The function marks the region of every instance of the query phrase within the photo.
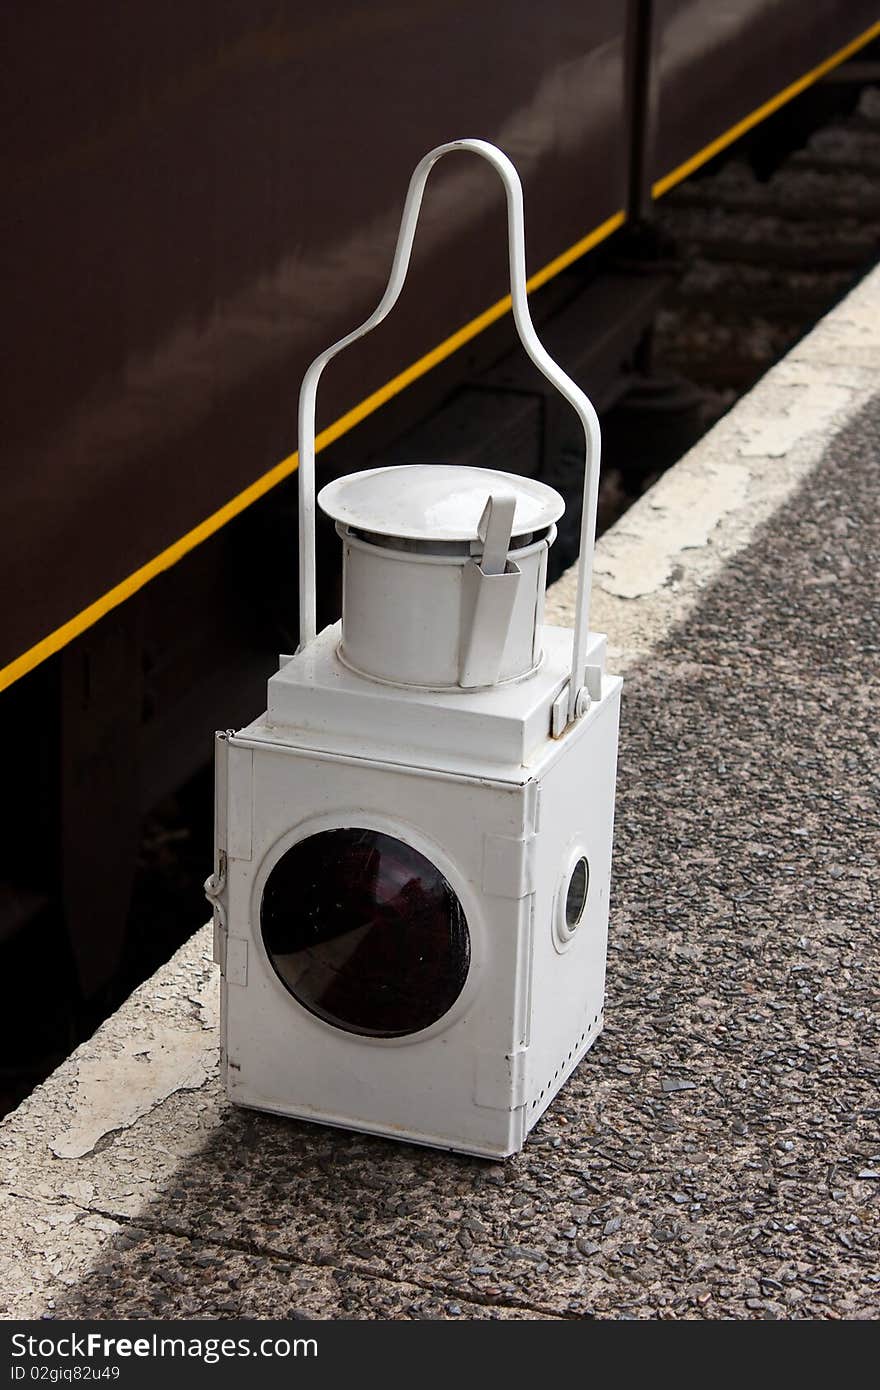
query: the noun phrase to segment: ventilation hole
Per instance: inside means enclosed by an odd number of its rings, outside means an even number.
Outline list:
[[[571,1069],[571,1063],[577,1052],[578,1048],[588,1037],[588,1031],[584,1031],[575,1042],[573,1047],[557,1068],[551,1080],[541,1091],[538,1097],[531,1102],[529,1107],[532,1111],[539,1107],[550,1089],[559,1078]]]

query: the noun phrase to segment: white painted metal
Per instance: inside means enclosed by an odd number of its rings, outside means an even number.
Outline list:
[[[599,421],[591,401],[548,355],[535,332],[528,307],[522,187],[515,168],[506,155],[487,141],[466,138],[436,147],[419,162],[412,176],[405,202],[389,282],[377,308],[362,324],[316,357],[305,374],[299,400],[300,648],[307,646],[316,636],[315,553],[315,414],[317,387],[324,368],[338,353],[379,324],[398,300],[406,276],[425,185],[432,166],[445,155],[457,151],[470,151],[490,162],[504,183],[507,205],[510,283],[514,321],[522,344],[535,365],[575,409],[583,426],[585,442],[585,474],[580,543],[580,565],[568,705],[568,721],[575,720],[581,695],[589,624],[589,604],[598,492],[601,439]]]
[[[373,544],[343,528],[343,616],[339,655],[345,664],[378,680],[438,689],[482,685],[523,677],[540,662],[548,544],[555,534],[555,526],[543,539],[505,553],[505,573],[485,575],[481,561],[470,556],[462,545],[451,554]]]
[[[385,687],[340,668],[335,655],[336,630],[329,629],[270,679],[270,709],[263,717],[228,738],[226,876],[219,897],[226,968],[222,1015],[224,1071],[230,1099],[242,1105],[495,1158],[514,1153],[601,1030],[620,679],[603,673],[601,696],[559,741],[548,737],[552,701],[569,679],[572,633],[548,628],[546,662],[532,678],[479,692],[437,693]],[[260,930],[260,905],[268,876],[288,848],[313,834],[344,825],[379,829],[411,845],[439,867],[457,895],[467,919],[472,954],[466,984],[450,1010],[429,1027],[408,1036],[386,1039],[355,1036],[316,1017],[291,997],[270,964]],[[583,919],[561,953],[556,921],[575,852],[589,857],[590,888]],[[599,640],[590,647],[590,659],[601,665],[604,647]]]
[[[380,761],[444,770],[470,771],[476,777],[497,777],[502,766],[527,769],[546,753],[554,701],[567,687],[572,635],[570,629],[545,626],[542,664],[527,678],[481,689],[435,691],[413,685],[383,685],[341,665],[338,656],[340,625],[326,628],[308,649],[288,659],[268,681],[268,706],[263,722],[278,741],[299,740],[306,746],[353,756],[366,753]],[[600,701],[608,696],[604,637],[592,632],[587,652],[588,661],[601,675]],[[568,734],[557,743],[560,750],[568,746]]]
[[[565,508],[561,496],[543,483],[486,470],[450,465],[414,465],[371,470],[335,480],[322,490],[317,502],[336,522],[343,544],[343,611],[340,659],[348,665],[379,680],[438,689],[479,687],[524,676],[540,662],[547,552],[556,535],[555,520]]]
[[[511,530],[514,537],[545,530],[563,514],[565,502],[558,492],[538,480],[480,468],[443,464],[415,465],[392,466],[362,471],[333,480],[322,489],[317,500],[322,510],[337,522],[361,532],[434,544],[444,541],[473,542],[481,535],[480,524],[489,494],[510,496],[515,504]]]
[[[458,141],[430,153],[412,178],[388,289],[373,317],[311,365],[300,399],[301,647],[269,680],[266,712],[246,728],[217,737],[215,867],[206,889],[214,910],[216,957],[221,966],[222,1063],[228,1094],[238,1104],[482,1155],[502,1157],[515,1151],[602,1028],[620,680],[605,673],[605,639],[586,630],[598,466],[598,428],[589,402],[546,356],[532,330],[526,301],[521,189],[508,159],[483,141]],[[344,547],[344,622],[315,633],[314,554],[314,408],[319,373],[334,354],[386,316],[404,281],[424,180],[437,157],[456,148],[474,151],[493,163],[507,189],[513,312],[526,351],[580,413],[588,445],[578,613],[575,631],[543,626],[546,562],[562,500],[543,485],[502,474],[441,468],[375,470],[326,487],[319,501],[336,519]],[[374,1036],[345,1029],[342,1018],[296,997],[291,978],[316,980],[332,994],[344,974],[355,1002],[386,999],[382,985],[371,995],[373,973],[390,968],[386,931],[431,983],[436,938],[418,894],[422,869],[445,879],[442,914],[454,911],[458,944],[468,934],[454,993],[402,1036]],[[367,913],[347,905],[346,890],[379,892],[375,860],[334,856],[347,831],[374,856],[378,835],[401,842],[405,855]],[[583,857],[589,884],[581,918],[573,924],[565,911],[571,874]],[[391,992],[433,1001],[435,985],[414,992],[408,979],[392,968]],[[264,937],[263,911],[283,932],[273,960]],[[275,894],[282,863],[294,866],[280,908]],[[330,844],[329,877],[316,877],[312,865]]]
[[[482,555],[479,564],[484,576],[503,575],[507,566],[516,508],[516,497],[500,494],[492,494],[487,501],[478,527],[479,537],[483,544]]]
[[[513,638],[525,638],[529,650],[527,661],[533,656],[536,648],[536,627],[543,614],[543,554],[539,552],[539,578],[537,599],[517,629],[512,626],[519,592],[523,587],[523,570],[508,558],[516,498],[495,495],[489,498],[480,522],[480,537],[483,542],[482,556],[469,560],[462,573],[461,634],[461,660],[458,680],[461,687],[477,687],[495,684],[499,678],[506,649]]]

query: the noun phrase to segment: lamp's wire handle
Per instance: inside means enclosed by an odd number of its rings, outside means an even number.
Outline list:
[[[409,185],[388,285],[376,309],[362,324],[316,357],[304,376],[299,399],[299,506],[300,650],[316,637],[315,500],[315,423],[317,386],[324,368],[339,352],[378,325],[395,305],[405,281],[425,185],[430,170],[441,157],[454,151],[471,151],[488,161],[497,171],[506,189],[511,297],[514,320],[520,340],[532,361],[578,413],[585,434],[585,473],[580,538],[579,574],[568,709],[569,722],[576,717],[583,682],[589,623],[589,605],[596,520],[601,439],[598,417],[590,399],[551,358],[538,338],[531,318],[527,298],[523,200],[521,182],[512,161],[491,143],[477,139],[461,139],[437,147],[423,157],[415,169]]]

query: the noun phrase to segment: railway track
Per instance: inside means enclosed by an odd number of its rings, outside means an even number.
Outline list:
[[[876,262],[880,248],[880,86],[864,87],[854,112],[815,132],[766,179],[759,178],[745,156],[729,159],[715,172],[682,185],[659,204],[658,225],[683,256],[685,269],[656,320],[654,358],[657,369],[676,372],[728,402],[744,392]]]
[[[655,225],[658,242],[678,265],[654,321],[645,374],[635,374],[631,391],[603,419],[603,464],[599,508],[599,531],[605,530],[735,402],[875,264],[880,254],[880,85],[865,85],[849,113],[836,115],[781,153],[762,130],[756,141],[720,158],[703,173],[682,184],[656,204]],[[565,495],[568,507],[550,561],[555,578],[576,558],[579,521],[580,439],[572,432],[545,477]]]

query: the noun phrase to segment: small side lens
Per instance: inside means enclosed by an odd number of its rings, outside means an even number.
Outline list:
[[[566,926],[569,932],[574,931],[581,921],[586,903],[589,885],[589,867],[587,859],[582,856],[575,864],[570,877],[566,896],[565,909],[565,916]]]

